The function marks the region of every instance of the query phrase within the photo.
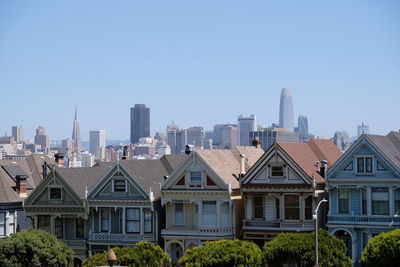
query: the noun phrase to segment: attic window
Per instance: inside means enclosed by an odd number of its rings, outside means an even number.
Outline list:
[[[53,200],[59,200],[63,197],[62,196],[61,188],[50,188],[50,199]]]
[[[114,192],[126,192],[125,180],[114,180]]]
[[[271,176],[274,177],[283,177],[284,175],[284,167],[282,166],[271,166]]]

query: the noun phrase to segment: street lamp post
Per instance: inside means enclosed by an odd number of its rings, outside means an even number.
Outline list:
[[[315,263],[314,267],[318,267],[319,266],[318,251],[318,220],[317,222],[318,216],[318,210],[321,204],[325,202],[327,202],[327,201],[324,197],[318,204],[314,212],[313,218],[315,221],[315,233],[314,235],[315,239],[314,243],[315,247]]]

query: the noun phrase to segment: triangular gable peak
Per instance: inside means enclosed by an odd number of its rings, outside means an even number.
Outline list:
[[[369,140],[368,135],[362,135],[328,171],[327,175],[328,179],[333,178],[339,178],[354,177],[354,175],[361,178],[371,177],[378,178],[400,177],[400,174],[396,167],[386,157],[374,143]]]
[[[184,189],[191,190],[204,190],[211,189],[213,190],[218,189],[225,190],[229,188],[229,186],[219,176],[196,151],[193,151],[187,158],[184,163],[171,174],[161,185],[161,190],[180,190]]]
[[[36,188],[28,197],[24,202],[24,206],[26,207],[38,205],[43,206],[56,206],[60,207],[65,206],[82,206],[82,200],[65,181],[63,177],[57,172],[56,168],[45,177]]]
[[[150,199],[150,192],[146,192],[140,184],[135,180],[134,175],[128,172],[118,161],[108,172],[107,171],[88,194],[88,199],[122,199],[137,200]]]
[[[273,144],[264,154],[250,169],[245,175],[243,179],[242,185],[253,184],[301,184],[312,184],[312,180],[288,155],[277,143]]]

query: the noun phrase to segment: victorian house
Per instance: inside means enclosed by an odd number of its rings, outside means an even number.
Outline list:
[[[250,168],[253,163],[262,155],[263,150],[253,147],[236,147],[231,150],[195,150],[186,155],[186,158],[175,171],[161,183],[161,201],[166,211],[166,225],[161,234],[165,242],[164,247],[166,251],[171,257],[173,264],[177,263],[178,259],[190,248],[201,245],[206,241],[237,238],[241,236],[242,204],[239,186],[239,178],[242,173]]]
[[[342,154],[338,148],[329,140],[313,139],[305,143],[288,143],[280,142],[274,143],[250,169],[241,180],[241,191],[244,202],[245,217],[242,225],[244,239],[253,241],[260,245],[272,239],[281,232],[313,232],[313,212],[319,200],[325,196],[325,172],[327,167],[334,164]],[[319,225],[324,225],[324,214],[327,210],[327,206],[321,206],[319,214]]]
[[[96,166],[88,168],[57,168],[51,171],[24,202],[24,208],[34,227],[50,232],[66,243],[75,253],[75,264],[79,265],[87,256],[117,246],[131,246],[140,241],[147,241],[158,244],[160,240],[160,231],[163,226],[164,216],[160,203],[160,183],[164,177],[170,174],[180,161],[181,155],[175,156],[165,156],[158,160],[125,160],[114,163],[101,163]]]
[[[21,230],[27,229],[29,225],[26,220],[25,212],[24,212],[22,204],[24,199],[30,194],[37,184],[39,184],[43,177],[43,170],[47,171],[54,166],[53,161],[48,156],[42,155],[32,155],[28,157],[16,159],[4,159],[0,160],[0,238],[7,236]]]
[[[391,132],[385,136],[367,134],[361,135],[358,139],[332,167],[327,174],[327,188],[330,196],[329,211],[327,226],[330,233],[344,240],[348,249],[348,254],[356,264],[359,260],[362,251],[370,238],[380,233],[389,231],[400,226],[400,132]]]

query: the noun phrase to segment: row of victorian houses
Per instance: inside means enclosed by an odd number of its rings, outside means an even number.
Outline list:
[[[90,168],[43,168],[44,176],[42,180],[32,179],[33,174],[28,167],[23,177],[10,170],[13,163],[1,163],[0,177],[5,191],[14,196],[13,203],[19,203],[18,225],[29,225],[52,233],[74,250],[77,265],[88,256],[115,246],[130,246],[142,240],[160,244],[171,257],[174,264],[190,247],[202,245],[205,241],[237,238],[252,241],[260,245],[282,232],[313,232],[313,214],[316,206],[322,198],[328,199],[328,204],[323,204],[318,213],[318,225],[345,241],[348,251],[354,262],[359,260],[362,249],[370,238],[379,233],[389,231],[400,226],[400,132],[391,132],[385,136],[364,134],[343,155],[330,140],[317,139],[304,143],[275,143],[266,151],[253,147],[236,147],[231,150],[195,150],[183,155],[167,155],[157,160],[124,160],[113,163],[102,163]],[[0,237],[14,232],[18,229],[16,215],[12,215],[12,205],[0,204]],[[0,194],[0,203],[5,202]]]

